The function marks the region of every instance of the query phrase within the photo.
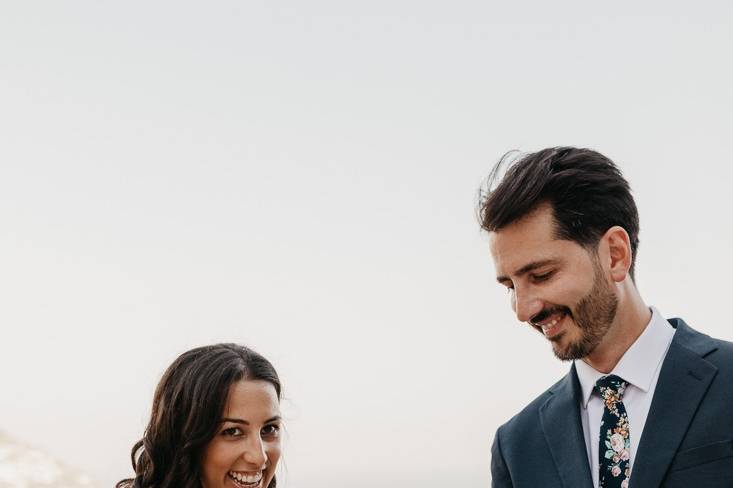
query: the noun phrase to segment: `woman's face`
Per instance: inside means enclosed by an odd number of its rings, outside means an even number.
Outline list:
[[[278,398],[274,386],[269,382],[258,380],[240,380],[231,386],[225,408],[216,435],[205,448],[202,458],[202,488],[267,488],[272,479],[281,453],[281,421]]]

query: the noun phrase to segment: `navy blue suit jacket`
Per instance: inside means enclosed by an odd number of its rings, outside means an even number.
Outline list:
[[[629,488],[733,488],[733,343],[717,340],[692,329],[680,319],[670,319],[676,332],[663,363],[640,444],[637,450]],[[497,431],[492,448],[492,488],[593,488],[580,416],[580,386],[574,365],[566,376],[537,398]]]

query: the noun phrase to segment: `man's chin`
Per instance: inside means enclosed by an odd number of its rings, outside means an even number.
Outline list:
[[[589,344],[584,343],[582,340],[574,342],[566,338],[567,332],[562,332],[549,339],[551,342],[554,355],[559,359],[563,361],[570,361],[584,358],[593,351]]]

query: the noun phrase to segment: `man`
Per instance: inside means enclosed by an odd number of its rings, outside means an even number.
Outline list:
[[[480,204],[481,225],[489,234],[491,251],[499,283],[507,288],[517,319],[530,325],[548,340],[557,358],[573,362],[568,374],[497,430],[492,449],[492,486],[496,488],[620,488],[733,487],[733,345],[697,332],[680,319],[665,320],[657,309],[647,307],[634,284],[634,271],[639,229],[637,210],[627,182],[612,161],[595,151],[561,146],[545,149],[515,160],[502,179],[497,178],[504,160],[492,172],[490,188]]]

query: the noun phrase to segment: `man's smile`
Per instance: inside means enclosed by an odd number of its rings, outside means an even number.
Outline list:
[[[530,322],[534,327],[542,331],[547,339],[552,340],[562,331],[564,323],[564,318],[568,316],[566,309],[557,308],[550,310],[544,310],[535,316]]]

